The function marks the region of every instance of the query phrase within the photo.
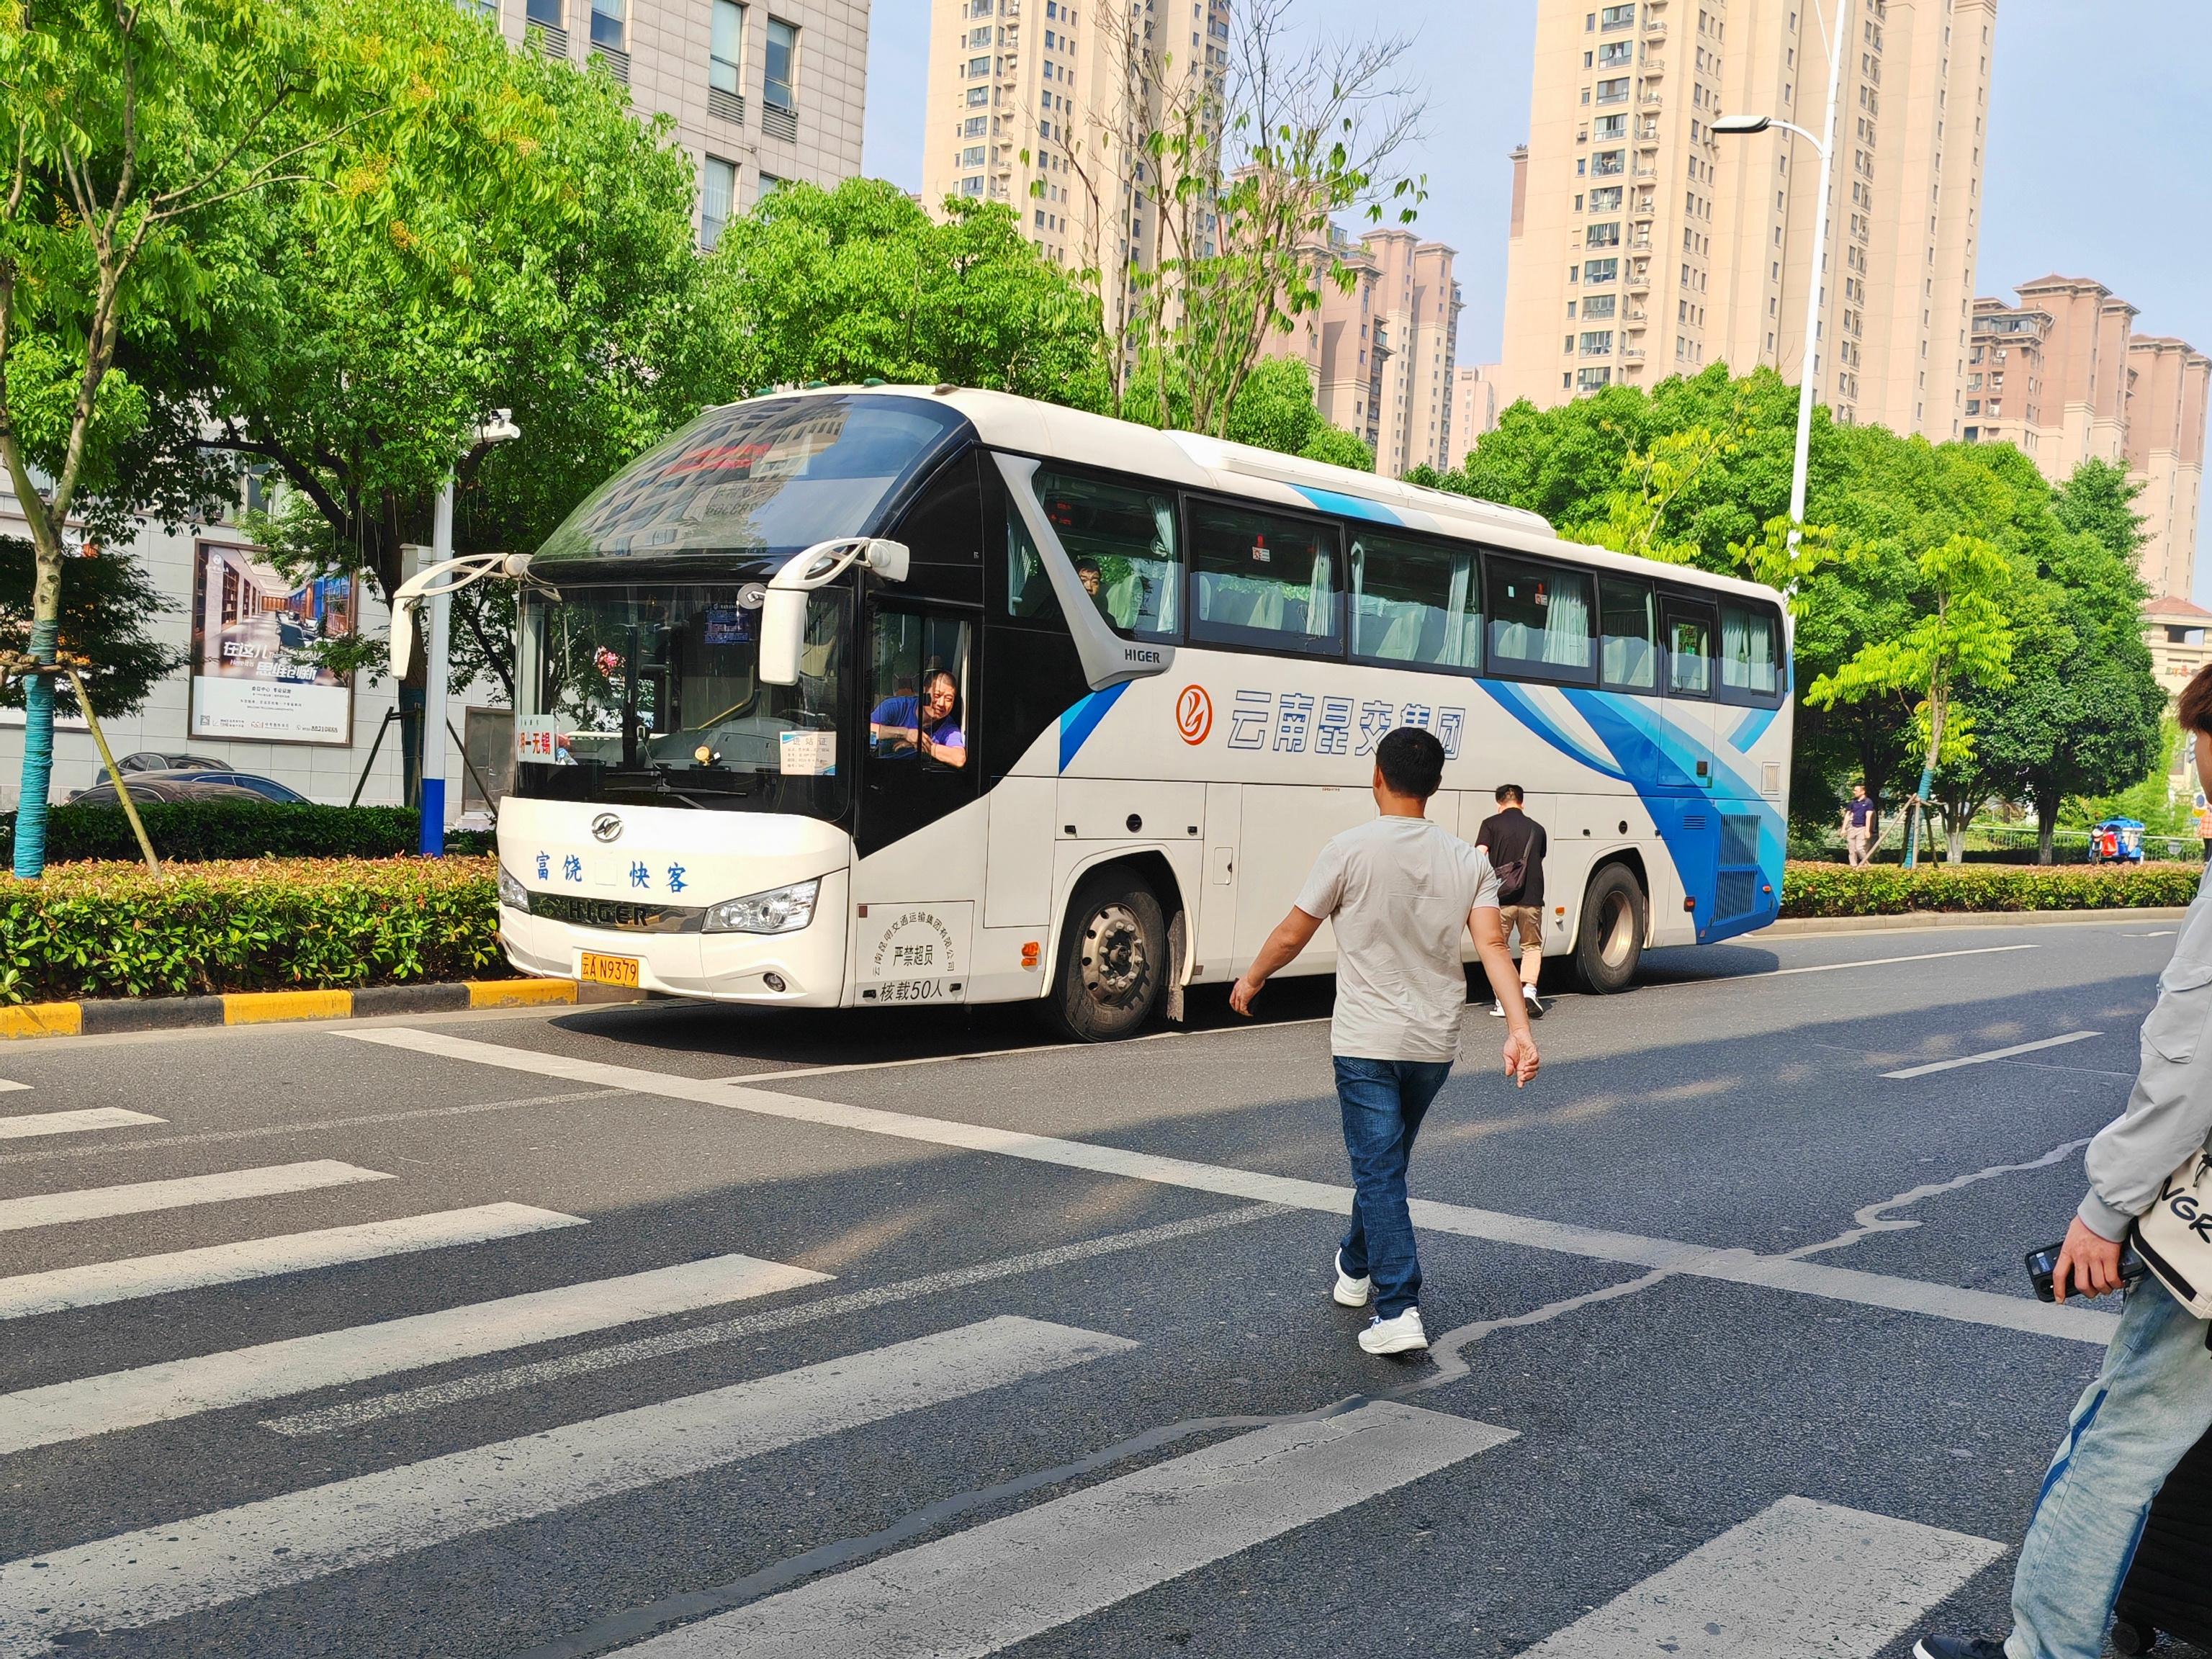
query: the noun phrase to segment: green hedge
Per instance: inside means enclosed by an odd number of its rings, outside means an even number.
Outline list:
[[[56,864],[36,883],[0,877],[0,1001],[15,1002],[329,988],[504,976],[507,970],[496,940],[497,897],[492,859],[456,856],[440,860],[262,860],[182,866],[157,882],[137,865]]]
[[[160,859],[185,862],[269,857],[377,859],[414,854],[419,844],[419,812],[412,808],[381,806],[352,807],[232,800],[221,802],[143,803],[138,809]],[[58,805],[50,808],[46,856],[55,863],[89,860],[136,860],[140,854],[130,823],[119,806]],[[448,836],[449,851],[478,854],[491,850],[490,833],[470,830]],[[0,859],[12,858],[15,816],[0,817]]]
[[[1930,911],[1972,912],[2115,908],[2186,905],[2195,898],[2206,866],[2197,863],[2154,863],[2106,866],[1924,864],[1909,872],[1899,865],[1878,865],[1858,870],[1829,863],[1791,861],[1785,867],[1783,917],[1818,917],[1896,915]]]

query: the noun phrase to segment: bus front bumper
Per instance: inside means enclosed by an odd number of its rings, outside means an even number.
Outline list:
[[[501,907],[499,935],[511,963],[520,971],[532,975],[586,979],[586,956],[637,963],[637,988],[665,994],[743,1004],[818,1007],[839,1006],[843,987],[848,872],[840,869],[823,874],[812,921],[795,932],[769,935],[734,933],[665,933],[583,927]]]

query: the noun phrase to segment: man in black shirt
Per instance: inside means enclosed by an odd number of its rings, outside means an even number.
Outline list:
[[[1522,790],[1510,783],[1498,787],[1494,797],[1501,810],[1482,822],[1474,843],[1486,853],[1498,877],[1501,915],[1509,940],[1517,936],[1522,946],[1520,967],[1525,1006],[1531,1018],[1541,1018],[1545,1011],[1535,989],[1541,969],[1543,939],[1543,860],[1548,845],[1545,830],[1524,813]],[[1492,1016],[1504,1018],[1503,1005],[1493,1004]]]

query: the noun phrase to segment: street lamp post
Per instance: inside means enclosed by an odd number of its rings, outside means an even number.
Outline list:
[[[1850,0],[1834,0],[1838,12],[1832,46],[1824,140],[1789,122],[1767,116],[1725,116],[1713,123],[1711,130],[1718,136],[1749,136],[1777,127],[1806,138],[1820,157],[1820,186],[1801,366],[1801,380],[1791,489],[1788,547],[1793,560],[1802,538],[1807,496],[1810,430],[1815,390],[1816,345],[1820,333],[1830,211],[1830,198],[1840,84]]]
[[[420,817],[418,849],[422,857],[441,857],[445,850],[446,739],[447,726],[447,702],[449,687],[450,587],[441,586],[430,596],[428,629],[425,696],[420,762]],[[434,514],[432,565],[441,565],[452,560],[454,477],[449,472],[441,487]],[[476,428],[476,442],[489,446],[520,436],[506,410],[496,411],[491,422]]]

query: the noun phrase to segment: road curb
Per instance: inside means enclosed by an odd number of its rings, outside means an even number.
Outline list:
[[[2070,910],[1962,912],[1922,912],[1886,915],[1783,919],[1759,930],[1759,935],[1776,936],[1954,927],[1983,927],[2179,919],[2186,914],[2186,907],[2151,907],[2147,906]]]
[[[452,1012],[507,1007],[576,1004],[580,1000],[579,982],[565,979],[528,978],[501,981],[449,982],[200,996],[57,1002],[0,1007],[0,1040]]]

